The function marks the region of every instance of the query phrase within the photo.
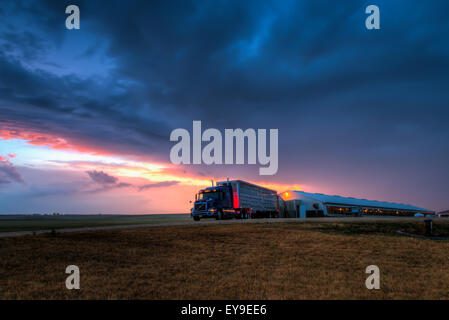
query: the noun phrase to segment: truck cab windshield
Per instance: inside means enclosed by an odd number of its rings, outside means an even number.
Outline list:
[[[199,193],[198,198],[199,200],[216,199],[220,199],[222,198],[221,193],[223,192],[217,191],[215,192],[209,192]]]

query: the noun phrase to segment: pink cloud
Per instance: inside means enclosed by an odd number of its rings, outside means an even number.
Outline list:
[[[91,171],[87,171],[87,173],[94,182],[101,184],[113,184],[117,183],[118,179],[102,171],[98,171],[95,170]]]
[[[109,155],[113,153],[103,150],[99,150],[65,138],[54,135],[26,129],[20,128],[7,128],[5,129],[0,129],[0,140],[20,139],[24,140],[29,144],[36,146],[46,146],[56,150],[71,150],[83,153],[88,153],[98,155]],[[13,158],[17,155],[14,154],[8,155]]]
[[[10,161],[4,157],[0,156],[0,184],[4,184],[14,182],[24,183],[24,181],[20,173]]]

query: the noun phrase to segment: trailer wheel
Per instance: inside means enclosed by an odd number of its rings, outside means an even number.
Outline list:
[[[200,221],[200,217],[199,216],[195,216],[193,217],[194,221]]]

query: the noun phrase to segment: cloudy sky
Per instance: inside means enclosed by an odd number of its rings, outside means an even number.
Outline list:
[[[211,179],[240,178],[280,190],[293,189],[413,204],[433,210],[449,209],[449,38],[448,1],[240,1],[22,1],[4,0],[0,5],[0,213],[60,212],[65,213],[151,213],[188,212],[195,191],[210,184]],[[193,120],[201,120],[204,128],[279,128],[279,170],[275,176],[258,176],[259,165],[189,165],[179,166],[169,163],[170,133],[175,128],[191,129]],[[381,15],[381,30],[365,29],[365,7],[370,4],[379,5]],[[65,8],[71,4],[79,5],[81,13],[81,30],[67,30]]]

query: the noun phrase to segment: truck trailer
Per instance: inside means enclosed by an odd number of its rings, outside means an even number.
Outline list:
[[[214,186],[200,190],[195,196],[194,206],[191,210],[191,215],[194,220],[198,221],[202,218],[215,218],[218,220],[229,218],[243,219],[254,218],[273,218],[279,216],[279,199],[276,191],[263,187],[240,180],[220,181]]]

